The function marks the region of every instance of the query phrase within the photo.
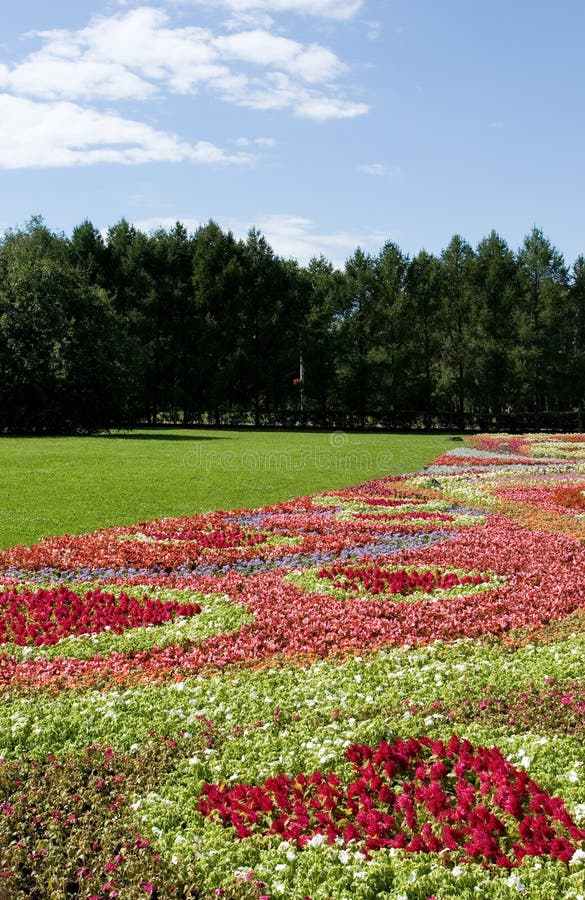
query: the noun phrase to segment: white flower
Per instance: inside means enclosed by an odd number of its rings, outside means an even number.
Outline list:
[[[582,822],[585,818],[585,804],[583,803],[581,804],[577,804],[574,809],[574,817],[577,822],[578,823]]]
[[[506,882],[507,886],[515,888],[519,892],[523,892],[527,889],[524,884],[517,875],[513,874],[508,877]]]
[[[570,864],[577,865],[581,864],[585,858],[585,851],[579,848],[577,848],[574,853],[570,860]]]
[[[459,866],[455,866],[452,870],[452,874],[457,878],[461,876],[463,872],[463,868]]]
[[[241,867],[236,869],[234,873],[234,878],[239,879],[245,879],[251,874],[252,870],[246,867]]]
[[[315,834],[307,843],[312,847],[316,848],[322,845],[326,842],[326,837],[322,834]]]
[[[292,861],[296,858],[296,854],[292,849],[288,849],[290,850],[287,850],[286,855],[287,860]]]
[[[345,850],[341,850],[338,854],[338,858],[341,863],[345,865],[349,862],[350,858],[350,854]]]

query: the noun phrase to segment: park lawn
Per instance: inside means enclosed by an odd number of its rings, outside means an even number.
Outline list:
[[[165,516],[183,516],[212,510],[255,507],[329,489],[336,489],[386,475],[417,472],[437,455],[452,447],[458,438],[441,435],[322,433],[240,430],[166,430],[146,429],[91,437],[2,437],[0,443],[0,547],[34,543],[44,536],[67,533],[78,534],[105,526],[122,525]]]

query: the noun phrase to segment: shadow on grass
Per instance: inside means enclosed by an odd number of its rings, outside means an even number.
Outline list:
[[[224,440],[224,437],[212,435],[201,435],[192,433],[188,434],[182,434],[159,432],[113,432],[96,435],[94,436],[109,440],[161,441],[175,441],[194,442]]]

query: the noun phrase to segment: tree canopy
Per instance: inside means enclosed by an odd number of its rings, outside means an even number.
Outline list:
[[[33,218],[22,228],[7,231],[0,240],[0,430],[7,432],[87,431],[140,423],[174,422],[216,424],[311,424],[336,427],[381,425],[392,428],[537,427],[582,427],[585,387],[585,259],[581,255],[571,268],[541,230],[533,227],[516,253],[494,230],[475,247],[456,234],[439,256],[422,251],[410,258],[394,243],[388,241],[376,256],[357,248],[340,271],[322,256],[304,266],[276,255],[262,234],[253,228],[243,241],[211,221],[190,235],[182,224],[145,234],[123,219],[108,229],[104,238],[89,220],[76,227],[70,237],[51,232],[40,217]],[[302,354],[303,382],[298,365]]]

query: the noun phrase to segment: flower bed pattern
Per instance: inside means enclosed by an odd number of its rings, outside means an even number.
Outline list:
[[[362,898],[539,897],[585,897],[585,669],[585,441],[582,436],[495,436],[472,437],[415,476],[391,477],[258,510],[221,512],[46,539],[33,548],[16,547],[0,553],[0,898],[105,897]]]

